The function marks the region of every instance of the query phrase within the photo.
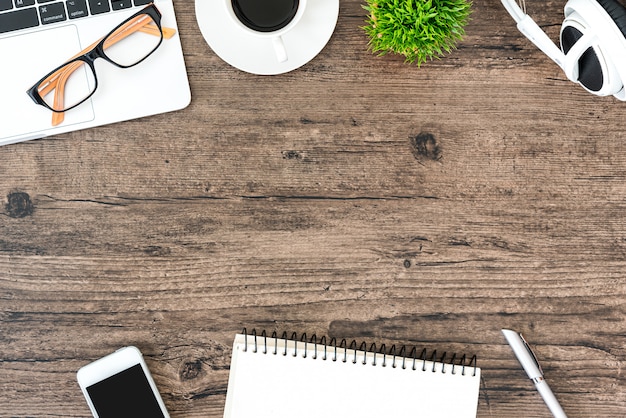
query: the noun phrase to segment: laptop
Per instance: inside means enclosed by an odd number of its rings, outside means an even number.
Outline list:
[[[191,95],[173,7],[173,0],[0,0],[0,55],[2,62],[0,66],[0,145],[4,145],[182,109],[190,103]],[[63,113],[62,122],[53,125],[53,112],[43,106],[36,104],[26,91],[43,77],[112,31],[116,27],[150,3],[154,3],[162,15],[161,27],[174,29],[176,33],[168,39],[164,38],[158,48],[142,62],[130,68],[122,69],[102,59],[94,61],[98,87],[89,99],[76,107]]]

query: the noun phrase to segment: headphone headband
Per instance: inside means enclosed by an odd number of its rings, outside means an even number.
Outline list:
[[[525,11],[518,4],[516,0],[500,0],[509,13],[517,23],[518,30],[523,34],[536,46],[549,57],[558,65],[561,67],[564,59],[564,54],[554,43],[548,36]]]

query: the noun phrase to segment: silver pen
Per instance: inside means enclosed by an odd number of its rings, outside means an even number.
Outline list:
[[[521,333],[506,329],[501,330],[507,340],[518,360],[542,397],[552,414],[556,418],[567,418],[567,417],[561,406],[545,380],[543,376],[543,372],[535,355],[523,337]]]

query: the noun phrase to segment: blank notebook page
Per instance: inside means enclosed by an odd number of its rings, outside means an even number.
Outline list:
[[[224,418],[270,417],[274,418],[343,417],[367,418],[396,417],[448,417],[453,418],[476,417],[481,369],[456,365],[453,374],[452,365],[409,358],[395,357],[395,366],[392,355],[367,353],[353,349],[337,348],[336,356],[334,347],[283,339],[248,336],[246,345],[244,335],[238,334],[234,341]]]

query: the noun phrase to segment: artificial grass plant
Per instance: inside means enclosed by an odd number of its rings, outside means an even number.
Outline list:
[[[372,52],[382,55],[392,52],[404,56],[406,62],[420,65],[428,60],[440,57],[449,52],[456,46],[456,42],[462,39],[465,34],[464,26],[468,23],[472,3],[468,0],[366,0],[367,4],[362,7],[369,12],[367,25],[363,28],[370,38],[369,46]]]

